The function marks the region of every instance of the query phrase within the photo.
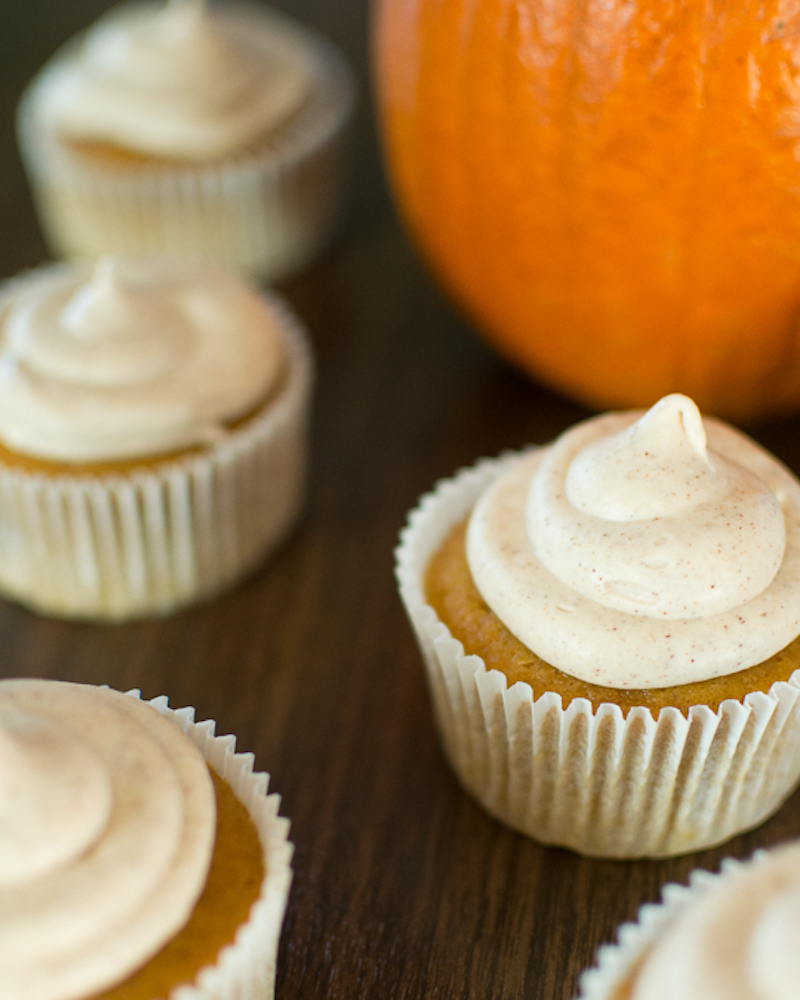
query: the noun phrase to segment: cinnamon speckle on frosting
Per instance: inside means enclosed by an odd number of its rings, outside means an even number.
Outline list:
[[[800,632],[800,484],[782,465],[734,429],[714,420],[703,420],[691,400],[677,395],[664,398],[645,414],[608,414],[572,428],[547,449],[524,457],[486,491],[473,512],[467,536],[468,559],[475,583],[487,603],[518,638],[541,657],[571,675],[585,679],[591,663],[592,677],[609,687],[665,687],[734,672],[775,654]],[[557,623],[556,610],[565,603],[576,606],[568,634]],[[526,552],[525,560],[503,559],[503,547],[511,544]],[[633,656],[621,657],[619,642],[627,642]],[[724,637],[735,624],[735,642]]]

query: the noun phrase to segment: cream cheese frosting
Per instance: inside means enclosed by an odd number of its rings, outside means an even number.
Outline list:
[[[119,982],[146,962],[185,925],[205,884],[214,843],[216,812],[213,784],[201,754],[176,725],[139,700],[103,688],[41,680],[0,681],[0,1000],[79,1000]]]
[[[37,104],[43,120],[62,136],[80,140],[103,142],[148,155],[191,160],[207,160],[238,152],[276,129],[300,109],[310,93],[314,77],[313,53],[303,33],[284,18],[262,9],[243,6],[212,8],[200,0],[171,0],[166,5],[142,3],[119,6],[100,19],[77,46],[72,46],[45,71],[37,87]]]
[[[797,944],[800,934],[800,845],[791,844],[725,875],[699,897],[691,898],[646,957],[636,976],[631,1000],[760,1000],[787,1000],[798,995],[800,980],[800,954]]]
[[[104,258],[95,264],[57,267],[14,283],[0,304],[0,439],[8,448],[27,455],[66,462],[92,462],[151,456],[214,442],[226,433],[226,424],[253,410],[267,397],[282,373],[282,349],[273,318],[260,296],[234,278],[210,266],[158,260],[140,261]]]
[[[576,426],[547,448],[523,456],[487,490],[474,509],[467,532],[467,555],[473,579],[485,601],[517,638],[548,662],[587,682],[618,688],[655,688],[698,681],[744,669],[779,651],[800,632],[800,484],[779,462],[730,426],[701,416],[691,400],[678,394],[666,397],[646,413],[611,413]]]

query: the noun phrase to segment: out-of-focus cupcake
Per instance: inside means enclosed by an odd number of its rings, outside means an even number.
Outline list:
[[[119,619],[166,612],[219,591],[255,567],[284,536],[297,518],[303,495],[311,382],[311,358],[303,329],[281,299],[257,293],[232,276],[209,265],[163,260],[136,261],[104,258],[95,264],[67,264],[41,268],[0,286],[0,592],[48,614],[102,619]]]
[[[214,737],[214,722],[194,723],[194,709],[170,710],[164,697],[149,703],[105,688],[43,680],[0,680],[0,812],[3,818],[0,852],[0,997],[36,1000],[146,1000],[179,996],[188,1000],[272,1000],[278,939],[291,880],[288,821],[278,816],[279,796],[267,795],[268,775],[253,773],[253,754],[234,753],[234,737]]]
[[[647,904],[640,909],[637,922],[620,926],[617,945],[600,948],[597,968],[586,971],[581,978],[581,1000],[725,1000],[786,1000],[797,995],[800,972],[797,943],[800,928],[800,844],[793,842],[769,851],[761,851],[748,863],[727,859],[719,875],[697,870],[691,874],[689,887],[669,883],[664,887],[661,904]]]
[[[434,705],[445,748],[458,777],[492,814],[537,839],[590,854],[623,857],[678,854],[718,843],[760,822],[781,805],[800,777],[800,486],[787,469],[743,435],[714,419],[703,420],[690,399],[670,395],[646,413],[608,413],[569,430],[551,446],[480,463],[438,486],[412,514],[398,551],[399,587],[427,664]]]
[[[304,267],[328,240],[339,216],[342,198],[344,135],[353,105],[353,79],[342,57],[325,39],[269,7],[233,3],[210,6],[199,0],[169,0],[168,4],[136,2],[116,7],[54,55],[24,93],[18,116],[19,140],[44,230],[56,254],[68,257],[166,253],[196,256],[267,281],[279,280]]]

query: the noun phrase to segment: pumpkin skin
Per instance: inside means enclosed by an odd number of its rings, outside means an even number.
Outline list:
[[[800,0],[376,0],[375,55],[384,144],[395,192],[413,234],[445,286],[501,352],[549,384],[597,408],[648,406],[670,391],[686,392],[705,410],[743,422],[800,408]]]

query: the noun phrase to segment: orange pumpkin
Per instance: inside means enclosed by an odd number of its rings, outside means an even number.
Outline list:
[[[646,406],[670,391],[688,392],[705,410],[743,421],[800,407],[800,0],[376,0],[377,76],[386,150],[398,200],[421,247],[446,286],[503,353],[546,382],[595,406]]]

